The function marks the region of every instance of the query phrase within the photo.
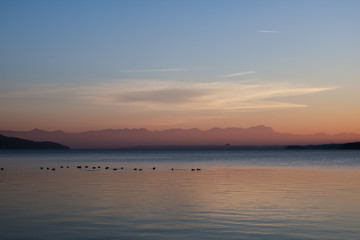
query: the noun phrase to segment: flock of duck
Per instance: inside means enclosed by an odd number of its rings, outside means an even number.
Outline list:
[[[90,167],[87,165],[83,166],[79,165],[75,167],[78,169],[83,169],[81,168],[88,169],[92,169],[94,170],[99,169],[102,167],[100,166],[94,166]],[[49,170],[56,171],[56,169],[55,167],[49,168],[51,167],[45,167],[41,166],[40,169],[43,170]],[[112,168],[113,171],[117,171],[119,169],[123,170],[124,168],[125,167],[122,167],[118,168]],[[143,171],[143,169],[141,168],[133,168],[133,171]],[[198,168],[191,168],[191,171],[199,171],[202,169]],[[70,166],[62,166],[64,165],[60,166],[61,169],[66,168],[70,168]],[[106,165],[105,170],[109,170],[111,168],[107,166]],[[156,167],[152,167],[152,170],[155,171],[156,169]],[[172,168],[169,170],[174,171],[177,169]],[[2,171],[6,170],[2,167],[0,169]],[[183,168],[182,170],[184,170]]]
[[[87,165],[83,166],[79,165],[75,167],[78,169],[83,169],[81,168],[88,169],[92,169],[94,170],[99,169],[102,167],[100,166],[94,166],[90,167]],[[41,166],[40,169],[43,170],[50,170],[54,171],[57,169],[55,168],[45,167]],[[123,167],[119,167],[121,168],[112,168],[113,171],[122,170],[125,168]],[[143,169],[141,168],[133,168],[133,171],[143,171]],[[191,171],[199,171],[202,169],[200,168],[191,168]],[[68,166],[60,166],[60,168],[71,168]],[[107,166],[106,165],[105,170],[109,170],[111,168]],[[152,167],[152,170],[155,171],[156,169],[156,167]],[[169,170],[173,171],[177,169],[172,168]],[[1,170],[4,170],[2,167]]]

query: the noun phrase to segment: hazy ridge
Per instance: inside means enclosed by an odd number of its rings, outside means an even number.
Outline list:
[[[347,134],[345,133],[333,135],[322,133],[310,135],[304,135],[275,132],[272,128],[262,125],[248,128],[214,128],[206,130],[201,130],[196,128],[188,129],[148,130],[143,128],[137,129],[108,129],[96,131],[89,131],[77,133],[73,133],[60,131],[47,131],[39,129],[34,129],[30,131],[22,131],[0,130],[0,134],[11,137],[15,137],[22,138],[34,141],[53,141],[68,146],[73,149],[85,149],[89,148],[106,149],[136,147],[165,146],[276,146],[299,145],[322,144],[352,142],[360,141],[360,134]]]

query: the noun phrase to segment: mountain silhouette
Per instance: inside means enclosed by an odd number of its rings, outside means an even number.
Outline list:
[[[69,148],[65,146],[57,143],[45,141],[46,142],[38,142],[12,137],[8,137],[1,135],[0,136],[0,149],[67,149]]]
[[[107,129],[96,131],[90,131],[75,133],[71,133],[60,131],[47,131],[39,129],[34,129],[30,131],[20,131],[0,130],[0,134],[8,136],[23,138],[35,141],[53,141],[70,147],[73,149],[110,149],[138,147],[165,146],[229,146],[273,146],[304,145],[334,143],[355,142],[360,140],[360,134],[343,134],[329,135],[324,133],[318,134],[306,135],[283,133],[276,132],[270,127],[261,125],[248,128],[214,128],[206,130],[201,130],[196,128],[188,129],[148,130],[144,128],[132,129]]]
[[[304,146],[300,145],[291,145],[286,147],[286,149],[293,150],[299,150],[303,149],[307,150],[318,149],[327,149],[350,150],[360,150],[360,142],[350,142],[352,143],[334,144],[330,144],[312,145],[308,145]]]

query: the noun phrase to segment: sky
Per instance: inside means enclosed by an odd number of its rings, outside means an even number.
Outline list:
[[[249,127],[259,125],[269,126],[279,132],[300,133],[304,134],[322,132],[333,134],[341,132],[360,133],[360,1],[354,0],[297,0],[289,1],[247,0],[228,1],[214,0],[164,0],[82,1],[0,0],[0,130],[29,130],[36,128],[74,132],[105,129],[134,128],[162,129],[177,128]]]

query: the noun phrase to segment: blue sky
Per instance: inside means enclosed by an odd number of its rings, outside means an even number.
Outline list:
[[[354,1],[200,1],[12,1],[1,0],[0,5],[0,83],[3,100],[1,106],[9,117],[0,124],[7,128],[26,128],[46,126],[51,129],[64,128],[75,130],[80,128],[70,124],[45,125],[37,119],[13,125],[13,119],[21,117],[24,108],[31,109],[46,118],[49,109],[60,108],[62,116],[71,115],[77,108],[88,112],[88,116],[98,115],[100,110],[109,120],[98,120],[101,124],[87,126],[96,128],[123,127],[135,122],[131,127],[190,127],[193,122],[197,127],[215,125],[221,126],[242,125],[235,119],[243,119],[244,109],[264,111],[260,121],[256,116],[249,116],[243,125],[261,124],[275,125],[268,112],[276,102],[287,109],[294,107],[308,108],[312,104],[320,109],[326,109],[336,95],[345,105],[360,99],[353,89],[359,89],[360,49],[360,1]],[[198,110],[203,103],[196,97],[191,96],[200,88],[205,88],[207,102],[212,96],[216,100],[210,109],[224,120],[201,122],[203,117],[207,118],[209,114],[197,114],[196,120],[188,118],[178,122],[179,116],[192,115],[187,111]],[[158,106],[160,98],[164,103],[175,91],[180,100],[186,100],[186,112],[173,113],[170,109],[184,107],[178,103],[171,106]],[[239,91],[239,95],[249,96],[243,87],[258,89],[251,92],[250,96],[261,95],[266,97],[256,99],[256,103],[240,99],[235,92],[230,93],[230,89]],[[127,100],[115,109],[122,109],[116,116],[112,114],[113,100],[103,100],[113,94]],[[150,117],[155,124],[148,124],[140,119],[151,114],[166,116],[167,121],[162,123],[155,117]],[[221,84],[223,92],[209,95],[214,89],[211,84]],[[224,113],[223,109],[238,109],[237,104],[242,107],[241,113]],[[360,117],[360,113],[348,112],[352,119]],[[122,113],[133,117],[123,121]],[[309,117],[310,112],[303,112],[302,118]],[[63,107],[69,104],[69,98],[74,109]],[[268,89],[279,89],[274,93],[269,94]],[[319,123],[308,130],[324,125]],[[129,99],[134,99],[134,105],[129,104]],[[292,130],[290,125],[283,130]],[[127,98],[131,92],[136,95]],[[267,89],[266,95],[261,89]],[[325,117],[331,117],[327,111]]]

